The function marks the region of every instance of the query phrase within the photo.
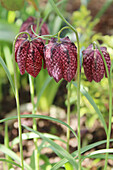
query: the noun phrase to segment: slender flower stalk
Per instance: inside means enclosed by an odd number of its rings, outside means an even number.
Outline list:
[[[15,59],[15,45],[16,41],[19,36],[20,35],[26,33],[24,32],[19,34],[18,34],[15,39],[13,43],[13,60],[14,74],[15,88],[15,94],[17,109],[18,123],[19,137],[20,152],[21,162],[22,170],[24,170],[23,154],[22,137],[22,129],[21,124],[20,109],[19,97],[18,88],[17,77],[17,73]],[[29,37],[29,34],[28,35]]]
[[[81,170],[81,153],[80,148],[81,150],[81,141],[80,126],[80,52],[79,39],[78,34],[74,27],[65,19],[55,4],[53,0],[49,0],[50,3],[55,11],[62,20],[69,26],[72,31],[74,31],[74,32],[76,36],[78,49],[77,58],[77,106],[78,122],[78,170]]]
[[[17,38],[21,35],[23,34],[27,34],[29,42],[31,38],[30,37],[29,33],[25,32],[22,32],[18,34],[15,39],[13,46],[13,56],[14,56],[13,58],[14,68],[15,84],[16,94],[15,92],[17,104],[18,115],[19,129],[20,148],[21,162],[22,166],[22,170],[24,170],[23,161],[23,153],[22,142],[22,138],[21,123],[20,115],[19,100],[18,92],[17,83],[16,69],[15,58],[15,50],[14,50]],[[30,87],[31,99],[33,107],[33,109],[32,113],[35,114],[35,110],[34,97],[34,89],[33,76],[32,78],[29,74]],[[35,137],[34,141],[35,147],[35,169],[38,170],[39,170],[39,154],[37,144],[37,140]],[[36,120],[34,118],[33,120],[33,129],[36,130],[37,130]]]
[[[70,127],[70,97],[71,93],[70,95],[71,91],[71,82],[67,84],[67,91],[68,89],[67,96],[67,123]],[[67,128],[67,150],[69,153],[69,146],[70,134],[70,130],[71,129]]]
[[[29,76],[30,90],[31,97],[32,107],[33,105],[32,114],[36,114],[35,110],[34,95],[34,79],[30,74]],[[35,150],[35,169],[38,170],[39,170],[39,159],[40,155],[38,149],[37,140],[38,142],[37,138],[34,138]],[[33,118],[33,130],[37,131],[37,123],[35,118]]]
[[[68,26],[66,26],[62,28],[58,33],[58,42],[60,42],[60,36],[61,32],[65,29],[69,29],[71,27]]]
[[[107,132],[107,140],[106,149],[109,149],[109,142],[110,144],[109,140],[110,142],[111,129],[111,125],[112,121],[111,123],[112,117],[112,91],[111,76],[111,70],[109,75],[109,72],[106,61],[101,50],[97,44],[93,43],[95,45],[96,45],[102,57],[105,67],[108,79],[109,91],[109,124]],[[105,163],[104,170],[107,170],[108,156],[108,151],[106,154]]]

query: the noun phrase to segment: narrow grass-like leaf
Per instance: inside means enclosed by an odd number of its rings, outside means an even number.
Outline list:
[[[22,140],[26,140],[36,138],[40,138],[40,136],[35,133],[31,132],[27,133],[23,133],[22,136]],[[57,136],[46,133],[43,133],[44,136],[48,138],[62,141],[64,143],[66,143],[64,140],[59,137],[57,137]],[[14,138],[11,143],[11,147],[12,147],[17,144],[19,143],[19,135],[18,137]]]
[[[82,154],[87,151],[93,148],[103,144],[107,142],[107,140],[102,140],[104,141],[100,141],[86,146],[81,149],[81,154]],[[58,162],[53,166],[51,170],[56,170],[62,166],[67,162],[68,162],[67,159],[64,158]],[[76,151],[72,153],[73,158],[74,157],[77,156],[78,152],[79,151]],[[110,142],[113,142],[113,139],[110,139]]]
[[[3,48],[4,55],[5,59],[6,65],[11,75],[15,74],[14,73],[13,65],[12,56],[10,49],[10,47],[6,45],[4,45]]]
[[[97,157],[98,159],[100,154],[102,158],[102,155],[101,154],[109,153],[113,153],[113,149],[101,149],[103,150],[99,150],[92,152],[89,154],[85,156],[83,156],[83,160],[87,158],[90,158],[96,155],[97,155]],[[103,158],[106,156],[104,155],[103,154],[104,157]],[[113,160],[113,155],[112,158]],[[109,155],[108,154],[108,156],[109,156]]]
[[[0,151],[9,156],[16,161],[20,163],[21,162],[20,157],[17,156],[17,154],[14,154],[16,153],[4,146],[5,145],[0,144]],[[24,165],[27,170],[32,170],[30,166],[24,162]]]
[[[87,155],[87,157],[90,156],[98,154],[109,153],[113,153],[113,149],[100,149],[102,150],[98,150],[91,153]]]
[[[80,89],[80,91],[86,98],[92,106],[98,115],[100,120],[104,127],[106,133],[107,135],[107,127],[104,119],[102,114],[98,108],[96,104],[92,98],[84,88],[81,84]],[[72,82],[75,87],[77,88],[77,84],[78,83]]]
[[[21,168],[21,166],[13,161],[10,161],[6,159],[2,158],[0,158],[0,161],[4,162],[9,163],[18,167]]]
[[[1,56],[0,57],[0,62],[6,73],[12,88],[15,95],[15,89],[13,81],[10,73],[6,66],[6,65]]]
[[[94,19],[99,18],[102,16],[109,7],[111,4],[112,6],[113,0],[107,0],[99,11],[96,15]]]
[[[9,140],[8,129],[8,125],[6,121],[5,123],[5,132],[4,143],[6,147],[10,149],[9,144]],[[6,160],[11,161],[12,161],[11,157],[10,157],[7,155],[5,155]],[[7,164],[8,170],[12,168],[12,165],[8,163]]]
[[[47,86],[50,82],[52,79],[53,78],[49,76],[46,80],[42,88],[41,89],[40,93],[39,93],[36,105],[36,109],[38,106],[40,98],[42,95]]]
[[[42,115],[38,115],[32,114],[33,115],[26,114],[28,115],[21,115],[21,118],[37,118],[44,119],[57,122],[64,125],[65,126],[69,128],[77,139],[78,139],[77,135],[76,134],[72,128],[66,123],[60,120],[49,116]],[[8,117],[4,119],[2,119],[1,118],[0,123],[2,123],[9,120],[17,119],[17,116],[11,116],[13,117]]]
[[[57,152],[68,160],[73,166],[73,168],[74,166],[77,170],[78,166],[75,160],[71,155],[72,154],[70,154],[64,149],[59,145],[55,143],[55,142],[48,138],[43,135],[37,131],[35,131],[32,129],[24,125],[21,125],[28,130],[37,134],[44,140],[50,144],[53,146],[51,147],[54,147],[57,151]]]
[[[104,154],[97,154],[95,155],[89,155],[88,158],[103,159],[105,159],[106,155]],[[108,159],[109,159],[113,160],[113,155],[111,154],[108,155]]]

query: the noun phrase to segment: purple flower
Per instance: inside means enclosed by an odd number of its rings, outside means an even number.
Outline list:
[[[98,49],[96,48],[97,49],[93,49],[93,45],[92,44],[88,46],[89,47],[84,50],[83,50],[82,54],[83,52],[83,65],[85,74],[87,78],[87,80],[91,82],[93,79],[96,82],[100,82],[101,80],[104,76],[104,73],[107,78],[107,75],[104,63],[101,55]],[[111,62],[110,57],[107,51],[107,48],[106,47],[102,47],[100,48],[103,54],[106,61],[109,72],[110,72]]]
[[[42,59],[44,58],[43,53],[43,51],[44,45],[42,41],[38,39],[36,40],[30,41],[26,39],[22,40],[24,39],[17,39],[17,41],[15,47],[15,60],[17,61],[20,71],[20,73],[23,75],[25,73],[25,69],[31,76],[36,77],[40,71],[42,67]]]
[[[67,37],[60,39],[60,42],[57,41],[57,39],[53,38],[52,38],[48,45],[45,46],[44,51],[44,56],[46,65],[49,75],[53,77],[57,83],[58,82],[63,78],[67,81],[70,82],[74,77],[76,73],[77,69],[77,49],[74,43],[72,43],[68,37]]]

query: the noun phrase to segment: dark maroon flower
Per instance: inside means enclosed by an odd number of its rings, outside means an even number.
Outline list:
[[[107,76],[105,66],[101,55],[98,49],[97,50],[97,46],[94,50],[93,47],[93,45],[92,44],[87,47],[89,48],[87,48],[82,52],[83,54],[83,65],[85,74],[89,82],[90,80],[90,83],[93,79],[96,82],[100,82],[101,80],[104,76],[104,73],[107,78]],[[101,50],[103,54],[106,61],[109,72],[110,72],[111,62],[110,57],[107,51],[107,48],[105,47],[100,47]]]
[[[15,60],[17,63],[17,52],[19,48],[19,47],[21,44],[25,39],[26,38],[17,38],[15,45]]]
[[[33,37],[31,38],[36,37],[32,31],[31,29],[31,25],[33,25],[33,29],[36,33],[37,23],[37,19],[34,17],[30,16],[26,21],[24,21],[20,29],[20,32],[24,32],[25,31],[29,32],[32,36]],[[48,35],[49,33],[48,27],[46,23],[44,22],[41,27],[40,32],[37,34],[42,35]],[[40,19],[40,20],[39,27],[42,22],[42,19]],[[46,41],[44,40],[43,40],[44,42]]]
[[[74,43],[72,43],[68,37],[67,37],[60,39],[60,42],[57,41],[57,39],[53,38],[52,38],[48,45],[45,46],[44,51],[44,56],[46,64],[47,69],[50,76],[51,76],[56,80],[54,81],[59,82],[63,77],[66,81],[70,82],[74,77],[76,73],[77,69],[77,49]]]
[[[19,67],[21,75],[22,73],[22,76],[25,72],[25,70],[31,75],[34,77],[36,77],[40,71],[42,67],[42,60],[44,56],[43,55],[43,51],[44,45],[42,41],[38,39],[36,40],[30,41],[26,39],[27,40],[17,40],[17,45],[15,47],[18,49],[16,50],[15,51],[16,55],[15,57]]]

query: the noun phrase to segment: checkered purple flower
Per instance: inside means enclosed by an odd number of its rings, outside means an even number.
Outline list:
[[[104,73],[107,78],[107,75],[104,63],[101,55],[98,49],[97,48],[93,49],[93,45],[92,44],[88,46],[89,47],[84,50],[83,50],[82,54],[83,52],[83,65],[85,74],[87,78],[87,80],[91,82],[93,79],[96,82],[100,82],[101,80],[104,76]],[[102,47],[100,48],[103,54],[106,61],[109,72],[110,72],[111,62],[109,54],[107,51],[107,48],[106,47]]]
[[[42,67],[42,61],[44,57],[43,52],[44,45],[42,41],[38,39],[36,40],[30,41],[26,39],[22,40],[24,39],[17,39],[17,41],[15,47],[15,59],[18,64],[20,71],[20,73],[23,75],[25,73],[25,69],[31,76],[36,77],[40,71]]]
[[[71,40],[67,37],[60,39],[60,43],[56,38],[52,38],[48,45],[45,46],[44,51],[44,56],[46,65],[49,75],[53,77],[57,83],[58,82],[63,78],[67,81],[70,82],[74,77],[76,73],[77,69],[77,49],[74,43],[70,41]]]

